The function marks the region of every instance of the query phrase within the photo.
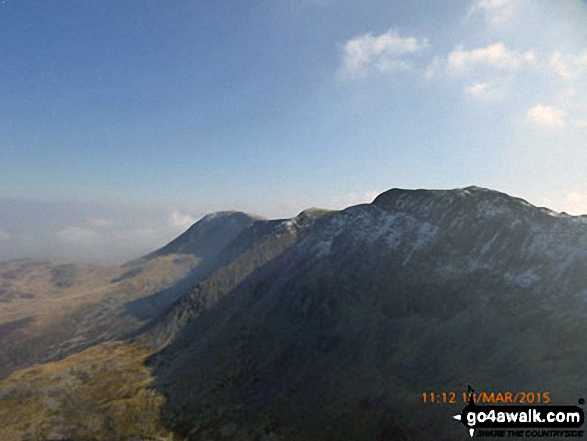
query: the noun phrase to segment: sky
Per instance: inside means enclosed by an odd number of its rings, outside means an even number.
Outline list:
[[[293,216],[307,207],[340,208],[369,201],[388,188],[458,188],[474,185],[500,190],[538,205],[575,214],[587,213],[586,143],[587,135],[587,3],[583,0],[445,0],[441,2],[388,0],[160,1],[0,0],[0,260],[28,257],[54,257],[95,262],[120,262],[160,247],[209,211],[240,210],[273,218]]]

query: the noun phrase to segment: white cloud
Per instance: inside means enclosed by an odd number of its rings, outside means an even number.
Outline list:
[[[536,105],[528,111],[527,120],[531,123],[544,126],[555,127],[564,127],[564,112],[557,108],[552,106]]]
[[[501,87],[495,84],[487,82],[479,82],[465,87],[464,90],[465,93],[473,98],[483,100],[496,98],[500,96],[503,91]]]
[[[553,54],[549,62],[549,67],[555,71],[559,76],[567,80],[572,79],[576,79],[587,71],[587,49],[582,54],[575,56],[569,55],[565,55],[558,51]]]
[[[445,70],[446,66],[445,60],[443,56],[435,55],[430,63],[426,67],[424,71],[424,75],[425,79],[430,80],[436,76],[439,71]]]
[[[469,15],[479,12],[483,13],[488,22],[495,24],[503,24],[508,22],[514,15],[518,6],[519,6],[522,0],[475,0],[470,11]]]
[[[502,41],[488,46],[467,51],[460,47],[450,52],[447,59],[449,70],[455,73],[461,73],[479,67],[485,68],[490,67],[494,69],[514,71],[536,64],[536,57],[533,51],[519,52],[508,49]]]
[[[571,72],[570,67],[565,58],[560,52],[555,52],[550,60],[549,65],[558,75],[566,79],[570,78],[572,76]]]
[[[405,57],[419,52],[428,46],[427,38],[419,39],[412,37],[400,37],[397,30],[391,29],[386,33],[376,36],[371,33],[356,37],[344,43],[344,56],[342,66],[339,72],[339,77],[343,80],[353,79],[365,76],[368,72],[377,72],[381,73],[399,70],[410,70],[413,64]]]
[[[169,216],[169,222],[172,227],[180,229],[184,229],[189,227],[194,224],[197,220],[197,218],[193,217],[191,214],[178,211],[172,211]]]
[[[574,127],[579,128],[587,128],[587,119],[575,119],[577,120],[572,120],[571,123]]]

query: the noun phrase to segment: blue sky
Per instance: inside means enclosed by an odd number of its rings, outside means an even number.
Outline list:
[[[63,257],[100,260],[127,258],[164,243],[208,210],[238,209],[274,217],[291,216],[309,206],[338,208],[366,201],[387,188],[451,188],[476,185],[502,190],[536,204],[576,213],[587,213],[587,180],[585,174],[587,123],[587,2],[538,0],[387,1],[309,0],[251,1],[38,1],[2,0],[0,10],[0,259],[56,254]],[[134,231],[149,232],[117,250],[115,237],[135,237]],[[86,252],[108,245],[108,251],[91,257]],[[135,224],[127,219],[134,212]]]

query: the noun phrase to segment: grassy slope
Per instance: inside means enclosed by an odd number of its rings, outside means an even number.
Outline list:
[[[34,366],[15,372],[0,383],[0,398],[4,404],[0,407],[0,426],[2,430],[2,439],[6,441],[26,439],[40,440],[70,438],[78,440],[112,440],[145,439],[168,440],[174,439],[172,434],[159,424],[159,410],[164,401],[163,397],[152,390],[145,388],[151,380],[150,372],[143,364],[149,352],[136,346],[128,345],[121,342],[106,342],[57,362]]]
[[[144,262],[140,261],[131,266],[117,266],[107,267],[51,261],[17,261],[0,264],[0,378],[16,368],[64,356],[86,347],[94,341],[99,342],[138,328],[143,323],[131,316],[118,314],[120,307],[126,302],[151,295],[169,287],[187,275],[198,263],[197,257],[189,256],[168,255]]]

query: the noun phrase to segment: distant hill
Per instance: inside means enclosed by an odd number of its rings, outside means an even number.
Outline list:
[[[179,296],[220,265],[216,253],[221,253],[233,237],[255,219],[245,214],[233,212],[206,216],[187,231],[165,247],[149,255],[120,266],[102,266],[50,260],[33,260],[29,259],[0,263],[0,379],[16,368],[47,361],[59,359],[100,342],[128,336],[147,323],[149,319],[161,313]]]
[[[123,354],[139,351],[151,373],[122,355],[119,370],[153,376],[150,388],[143,378],[120,406],[138,406],[162,417],[155,427],[131,426],[135,436],[173,436],[180,440],[459,440],[464,429],[450,417],[461,410],[462,404],[422,404],[422,392],[465,391],[468,383],[480,390],[549,391],[554,403],[573,404],[587,393],[583,369],[587,330],[587,218],[559,214],[496,191],[473,187],[444,191],[392,189],[380,195],[372,202],[337,212],[309,210],[290,220],[263,220],[236,213],[208,216],[166,247],[124,268],[129,271],[166,256],[191,256],[200,262],[165,294],[141,295],[124,305],[125,316],[138,320],[132,339],[115,347]],[[109,351],[103,344],[53,365],[17,372],[0,384],[0,395],[8,403],[34,403],[23,398],[33,393],[23,378],[34,378],[36,392],[50,386],[50,372],[63,372],[84,365],[80,356],[101,357]],[[82,429],[65,426],[55,415],[70,406],[64,399],[51,414],[46,393],[37,392],[35,415],[59,437],[83,436]],[[109,392],[94,410],[103,430],[128,434],[128,412],[115,413],[105,404],[116,398]],[[0,403],[0,420],[15,433],[37,433],[34,425],[10,419]],[[93,379],[90,375],[80,388],[66,387],[68,396],[76,396]],[[116,370],[104,367],[104,375],[117,381]],[[83,426],[84,418],[77,413],[74,419]]]

